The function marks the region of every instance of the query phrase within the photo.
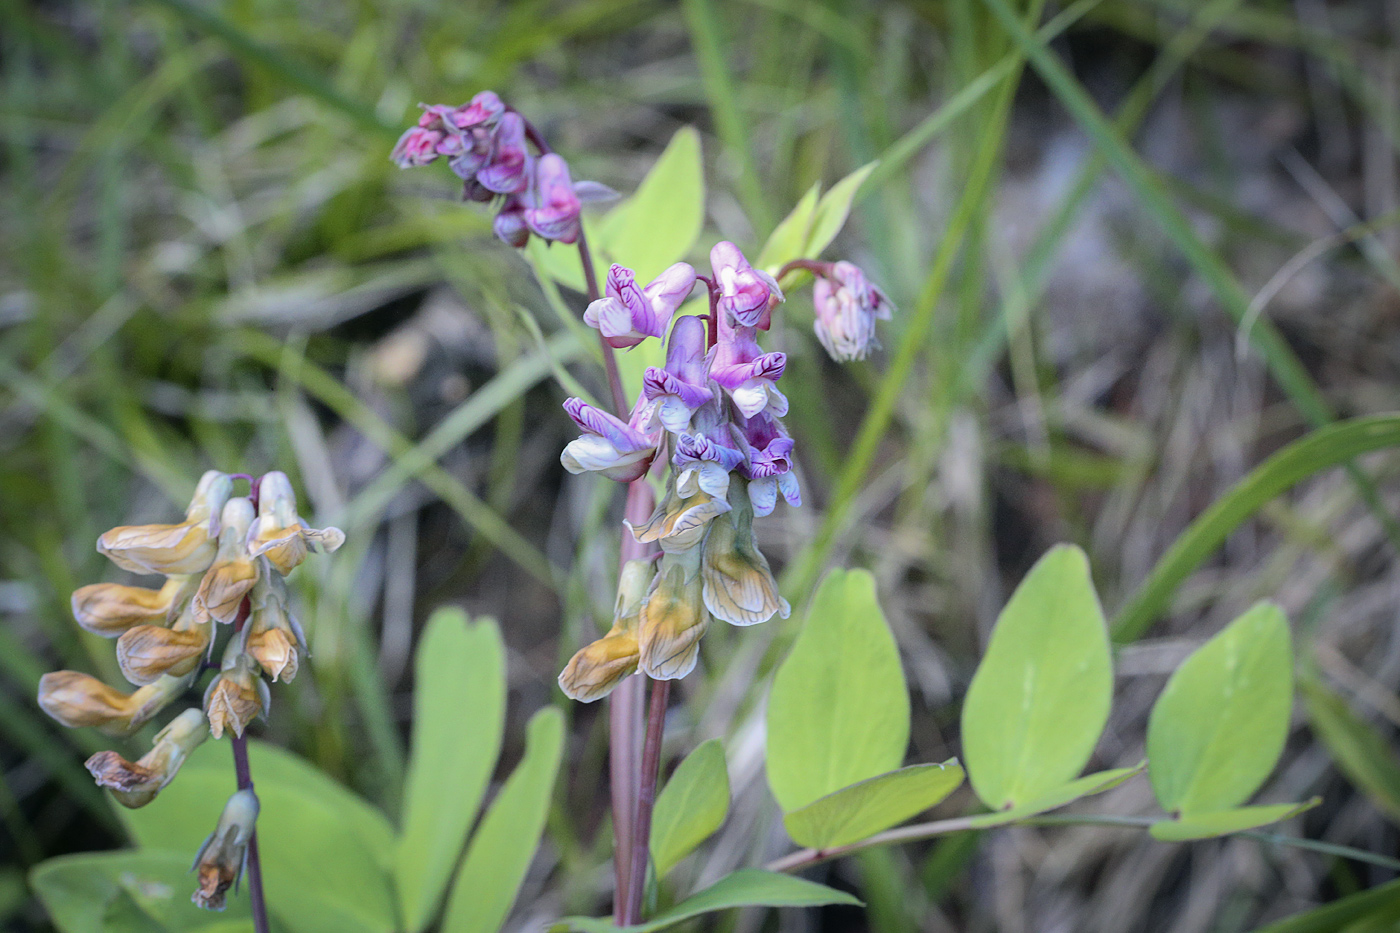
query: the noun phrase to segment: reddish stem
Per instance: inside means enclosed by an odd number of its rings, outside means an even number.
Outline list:
[[[266,933],[270,931],[264,891],[256,828],[255,826],[248,840],[246,864],[251,912],[256,933]],[[231,742],[237,786],[238,790],[253,790],[254,786],[250,768],[246,735],[233,735]],[[250,615],[251,607],[250,598],[244,597],[233,624],[235,638],[240,633]],[[254,480],[252,497],[256,503],[257,484]]]
[[[670,680],[653,680],[641,767],[641,779],[638,791],[628,888],[627,909],[622,920],[626,926],[642,922],[642,911],[649,860],[649,840],[659,772],[660,755],[670,688]]]
[[[782,266],[775,278],[781,280],[787,273],[800,269],[809,271],[818,276],[830,276],[833,263],[823,262],[805,259],[795,259]]]

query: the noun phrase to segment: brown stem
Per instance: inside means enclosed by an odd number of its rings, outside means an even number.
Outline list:
[[[782,266],[775,278],[780,281],[787,273],[801,269],[820,276],[828,276],[833,264],[829,263],[805,259],[795,259]]]
[[[642,908],[646,885],[646,876],[649,860],[649,840],[658,779],[664,724],[670,689],[670,680],[653,680],[651,686],[651,693],[637,802],[628,886],[628,899],[623,921],[626,926],[642,922]]]

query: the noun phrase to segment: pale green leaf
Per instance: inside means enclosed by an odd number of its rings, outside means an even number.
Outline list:
[[[110,928],[138,924],[136,930],[178,933],[203,929],[212,921],[209,913],[195,906],[190,899],[196,885],[190,870],[194,852],[133,849],[62,856],[42,862],[30,873],[30,883],[60,933],[106,933]],[[247,924],[249,913],[246,891],[241,897],[228,893],[226,921]]]
[[[802,256],[815,259],[837,235],[847,220],[854,197],[862,184],[879,163],[870,162],[841,179],[823,195],[815,211]]]
[[[1271,603],[1259,603],[1194,652],[1173,674],[1151,712],[1147,736],[1148,771],[1159,803],[1169,813],[1189,815],[1227,810],[1247,799],[1263,782],[1281,754],[1287,733],[1292,696],[1292,657],[1288,624],[1281,610]]]
[[[550,929],[554,933],[572,930],[582,933],[653,933],[694,917],[719,910],[747,906],[792,907],[817,906],[832,904],[861,905],[860,901],[851,895],[820,884],[788,875],[756,869],[743,869],[725,877],[711,886],[658,915],[647,923],[620,928],[614,927],[610,918],[568,917],[557,922]]]
[[[784,824],[791,838],[800,845],[818,849],[847,845],[864,839],[903,822],[941,802],[963,782],[963,769],[953,760],[940,764],[926,764],[910,766],[859,782],[828,795],[784,816]]]
[[[1216,837],[1252,829],[1287,819],[1321,804],[1321,797],[1315,797],[1306,802],[1246,807],[1208,813],[1196,813],[1177,819],[1163,820],[1153,824],[1149,829],[1152,836],[1160,841],[1177,842]]]
[[[486,812],[472,838],[452,888],[442,928],[443,933],[497,933],[509,914],[541,838],[563,749],[563,716],[557,708],[548,707],[535,714],[526,726],[526,752]]]
[[[726,817],[730,802],[730,786],[722,743],[716,738],[701,744],[676,768],[656,800],[652,818],[650,849],[657,877],[664,877],[669,870],[720,827]]]
[[[1112,675],[1106,624],[1090,576],[1087,558],[1076,546],[1059,545],[1047,552],[1026,575],[999,616],[985,654],[969,686],[961,714],[965,763],[973,789],[987,807],[1001,811],[1045,797],[1075,777],[1087,762],[1107,721],[1112,691]]]
[[[537,277],[550,279],[577,292],[586,293],[586,283],[579,251],[576,245],[563,244],[556,241],[547,241],[532,235],[527,245],[525,253],[533,265]],[[591,246],[595,238],[593,226],[588,220],[583,219],[583,228]],[[593,259],[596,269],[600,256],[594,255]],[[604,276],[607,270],[605,265],[601,271]]]
[[[634,194],[607,214],[598,224],[597,249],[611,262],[617,262],[634,270],[641,284],[648,283],[667,267],[684,258],[694,246],[702,229],[704,214],[704,189],[700,137],[694,127],[684,127],[677,131]]]
[[[753,265],[775,275],[784,264],[792,260],[805,257],[804,248],[807,242],[820,195],[820,181],[812,185],[789,214],[778,224],[763,247]]]
[[[1097,772],[1077,779],[1052,790],[1033,800],[1008,809],[972,817],[968,821],[972,828],[985,829],[1017,822],[1061,807],[1082,798],[1099,794],[1119,785],[1143,771],[1146,766],[1144,762],[1136,766]]]
[[[1363,790],[1376,806],[1388,815],[1393,822],[1400,822],[1400,765],[1393,747],[1387,738],[1353,712],[1346,702],[1315,677],[1304,677],[1299,683],[1313,729],[1342,771],[1354,785]]]
[[[383,814],[306,762],[274,746],[255,741],[249,743],[250,765],[261,807],[257,827],[268,902],[292,933],[340,933],[395,930],[397,926],[391,871],[396,837]],[[204,838],[212,831],[229,796],[236,790],[228,741],[208,741],[194,751],[178,776],[153,802],[138,810],[122,810],[120,817],[142,847],[187,853],[186,869]]]
[[[491,776],[500,751],[505,716],[506,684],[504,648],[497,624],[491,619],[471,623],[460,608],[443,608],[432,614],[416,651],[412,741],[395,875],[403,925],[411,933],[425,929],[437,910]]]
[[[807,620],[792,649],[775,674],[767,711],[767,773],[770,786],[783,811],[795,811],[839,789],[898,768],[903,760],[909,736],[909,701],[898,651],[877,600],[874,578],[865,570],[834,570],[824,579],[813,598]]]

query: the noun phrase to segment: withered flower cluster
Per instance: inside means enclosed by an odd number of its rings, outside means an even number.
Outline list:
[[[221,738],[226,730],[240,738],[253,718],[266,714],[271,700],[266,679],[292,681],[307,650],[302,629],[290,610],[285,578],[313,549],[336,550],[345,540],[339,528],[314,529],[299,515],[290,481],[282,472],[268,472],[255,485],[256,497],[233,496],[234,476],[213,469],[202,476],[182,523],[117,527],[100,536],[96,549],[124,570],[167,578],[159,589],[110,583],[88,584],[72,594],[72,611],[84,629],[116,640],[116,655],[121,671],[136,689],[127,694],[83,672],[57,670],[41,677],[38,703],[48,714],[68,727],[93,726],[114,737],[130,735],[191,689],[204,669],[218,669],[203,695],[202,708],[190,708],[175,716],[155,737],[151,751],[132,763],[113,750],[95,753],[85,764],[96,780],[127,807],[138,808],[150,802],[172,780],[189,754],[208,737]],[[237,840],[250,836],[257,798],[234,805],[238,795],[229,804],[240,831],[224,833],[230,841],[200,851],[225,853],[220,870],[201,871],[196,904],[217,909],[223,906],[223,893],[240,873],[227,862]],[[221,625],[234,630],[224,643],[220,664],[213,661]],[[204,885],[205,874],[219,883]]]

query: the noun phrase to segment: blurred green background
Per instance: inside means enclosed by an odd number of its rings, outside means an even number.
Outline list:
[[[785,351],[805,506],[759,522],[758,535],[797,603],[817,571],[831,562],[873,569],[914,689],[914,755],[932,762],[957,754],[957,704],[1009,587],[1052,542],[1084,545],[1111,614],[1194,516],[1274,450],[1334,416],[1399,410],[1400,6],[1386,0],[1088,0],[1045,8],[1041,35],[1059,68],[1027,67],[993,6],[978,0],[598,0],[519,2],[0,1],[0,912],[6,930],[46,929],[23,872],[48,855],[121,845],[116,823],[81,763],[108,740],[56,727],[32,702],[40,673],[65,666],[121,682],[109,645],[73,624],[67,598],[82,583],[123,578],[93,550],[111,525],[174,520],[203,469],[289,472],[311,519],[345,528],[350,543],[292,578],[313,657],[295,684],[277,687],[265,734],[376,802],[398,800],[411,691],[410,651],[427,613],[448,602],[502,621],[511,676],[505,769],[519,757],[523,721],[545,704],[565,704],[572,735],[554,815],[511,928],[605,907],[596,890],[607,851],[604,716],[563,702],[554,675],[611,611],[620,504],[616,486],[562,473],[557,454],[571,436],[558,377],[601,386],[595,360],[571,341],[520,256],[491,237],[489,213],[459,202],[445,167],[399,173],[386,154],[420,101],[456,104],[489,87],[530,116],[581,176],[629,193],[679,127],[701,130],[707,174],[705,247],[723,237],[754,251],[807,188],[881,159],[831,256],[857,260],[901,308],[871,361],[837,369],[812,337],[809,291],[787,303],[770,344]],[[1386,869],[1240,839],[1174,847],[1111,828],[1026,828],[876,852],[825,868],[824,881],[860,891],[869,909],[796,913],[777,928],[756,912],[722,922],[734,930],[1241,930],[1393,877]],[[1400,721],[1395,456],[1363,460],[1364,482],[1330,470],[1262,509],[1179,593],[1169,616],[1119,652],[1115,711],[1095,764],[1129,765],[1141,758],[1146,712],[1174,664],[1257,597],[1275,597],[1292,617],[1300,655],[1388,743]],[[728,824],[690,870],[705,878],[784,850],[755,734],[765,678],[797,620],[712,635],[668,727],[668,751],[727,736],[736,803]],[[1261,800],[1326,799],[1289,830],[1385,854],[1397,849],[1384,783],[1356,790],[1300,714],[1284,760]],[[1152,806],[1142,783],[1106,795],[1101,808],[1133,814]]]

